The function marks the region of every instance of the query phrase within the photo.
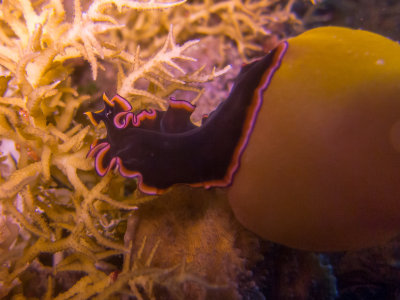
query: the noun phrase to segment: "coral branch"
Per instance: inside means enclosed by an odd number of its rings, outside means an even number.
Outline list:
[[[162,64],[166,64],[184,74],[185,72],[182,68],[173,61],[173,59],[179,59],[184,60],[195,61],[195,59],[191,57],[183,55],[183,52],[197,43],[198,43],[198,40],[193,40],[187,42],[181,46],[177,45],[174,40],[171,28],[167,38],[162,48],[152,59],[135,69],[127,76],[123,79],[122,84],[119,90],[119,94],[125,97],[137,94],[133,88],[133,84],[140,78],[144,76],[143,75],[160,70],[165,74],[168,74],[169,77],[174,77]],[[136,59],[136,67],[138,64],[138,59]]]
[[[13,196],[19,192],[26,184],[33,182],[38,174],[42,170],[42,166],[40,162],[36,162],[29,165],[22,169],[15,171],[6,182],[0,185],[0,199],[9,198]]]

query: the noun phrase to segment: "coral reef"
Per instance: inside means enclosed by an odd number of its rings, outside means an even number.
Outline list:
[[[86,157],[90,144],[104,134],[104,127],[93,128],[83,116],[85,110],[98,108],[97,100],[103,92],[120,94],[129,100],[135,111],[149,107],[164,109],[170,96],[178,96],[198,105],[197,119],[225,97],[238,66],[266,48],[262,41],[269,38],[274,40],[302,30],[302,23],[293,12],[294,1],[263,0],[249,1],[230,0],[222,1],[143,1],[125,0],[61,1],[4,0],[0,4],[0,139],[2,143],[0,157],[0,199],[1,203],[0,232],[0,297],[55,299],[109,299],[134,296],[138,299],[151,299],[159,297],[201,299],[217,295],[227,299],[240,298],[241,285],[236,282],[259,259],[257,244],[238,243],[238,237],[245,235],[225,208],[224,197],[213,191],[193,191],[183,188],[174,189],[162,199],[143,195],[136,190],[136,183],[110,173],[101,179],[95,174],[92,161]]]

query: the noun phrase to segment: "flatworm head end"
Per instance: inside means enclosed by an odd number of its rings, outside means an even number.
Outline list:
[[[110,100],[104,92],[102,99],[105,107],[100,110],[93,112],[85,112],[85,113],[93,125],[96,126],[102,121],[106,123],[110,118],[111,114],[113,118],[118,112],[127,111],[131,111],[132,107],[128,101],[122,97],[118,95],[116,95]]]

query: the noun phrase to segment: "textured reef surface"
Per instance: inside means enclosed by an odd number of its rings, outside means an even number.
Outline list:
[[[95,172],[93,159],[86,156],[94,142],[105,138],[106,129],[103,123],[93,127],[84,112],[101,110],[103,93],[112,98],[116,93],[127,99],[133,112],[145,110],[166,110],[171,97],[188,101],[196,107],[190,118],[196,126],[227,97],[241,66],[269,52],[282,40],[300,33],[311,27],[330,24],[365,28],[395,39],[399,38],[398,32],[390,30],[399,19],[399,6],[388,1],[229,0],[157,1],[113,0],[3,0],[0,4],[0,298],[9,299],[333,299],[396,299],[399,295],[399,243],[395,240],[381,247],[355,252],[328,254],[300,251],[263,240],[241,226],[233,215],[224,189],[206,189],[176,186],[159,196],[142,194],[135,179],[126,179],[113,170],[101,177]],[[349,17],[354,10],[368,19],[368,24]],[[385,18],[375,17],[374,7],[385,9]],[[358,5],[366,8],[358,11]]]

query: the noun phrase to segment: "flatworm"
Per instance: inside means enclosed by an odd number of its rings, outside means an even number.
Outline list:
[[[110,169],[117,168],[122,176],[129,177],[137,177],[140,190],[149,194],[160,194],[172,185],[180,183],[198,187],[225,187],[230,185],[240,162],[240,157],[245,148],[252,130],[256,121],[257,115],[263,101],[263,92],[268,86],[274,74],[279,67],[282,59],[288,47],[287,42],[282,42],[279,46],[264,57],[242,68],[227,99],[218,106],[216,110],[204,118],[200,127],[194,125],[190,120],[190,116],[195,107],[187,101],[171,99],[167,111],[144,110],[137,114],[130,112],[132,108],[128,101],[116,94],[110,101],[104,94],[105,107],[100,111],[86,113],[93,124],[97,125],[100,121],[104,121],[107,131],[106,138],[96,141],[91,147],[87,157],[94,157],[96,172],[103,177]]]

